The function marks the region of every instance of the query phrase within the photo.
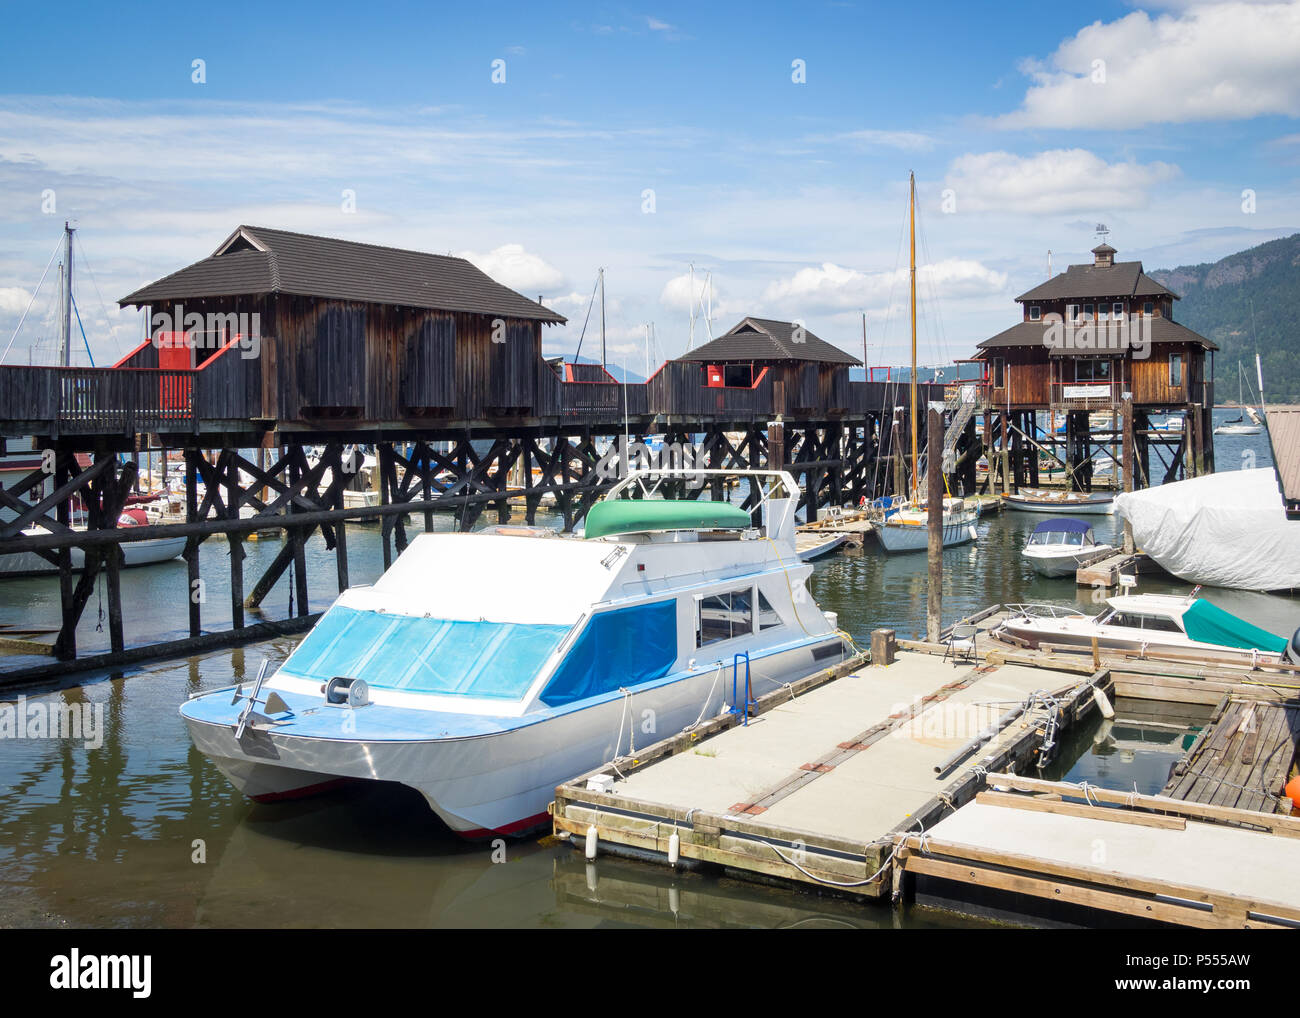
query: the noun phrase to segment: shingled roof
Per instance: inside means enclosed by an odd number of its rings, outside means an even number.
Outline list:
[[[988,350],[1013,347],[1042,347],[1046,345],[1044,339],[1049,324],[1044,321],[1027,322],[1023,321],[976,345],[978,350]],[[1149,320],[1151,344],[1196,344],[1208,350],[1218,350],[1218,346],[1211,340],[1170,319],[1159,316],[1151,316]],[[1051,350],[1053,355],[1096,355],[1107,351],[1096,348],[1072,348],[1062,347]],[[1094,323],[1105,327],[1105,322]]]
[[[1141,261],[1119,262],[1108,265],[1088,264],[1070,265],[1065,272],[1061,273],[1015,298],[1017,302],[1071,299],[1138,297],[1166,295],[1179,299],[1177,295],[1145,274]],[[1099,247],[1096,251],[1105,252]]]
[[[804,361],[820,363],[859,365],[859,360],[813,334],[805,328],[802,332],[802,339],[795,339],[796,323],[747,317],[722,336],[681,356],[676,360],[712,363],[770,361]]]
[[[120,306],[141,305],[195,298],[281,293],[301,296],[483,314],[556,323],[566,322],[563,316],[491,279],[466,259],[253,226],[240,226],[211,256],[152,283],[119,300]]]

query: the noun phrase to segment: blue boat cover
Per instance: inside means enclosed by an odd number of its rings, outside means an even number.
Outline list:
[[[676,601],[668,600],[597,613],[591,618],[567,653],[541,695],[542,702],[553,707],[661,678],[670,672],[677,657]]]
[[[1085,521],[1074,518],[1058,518],[1039,523],[1032,533],[1055,533],[1059,532],[1074,533],[1086,533],[1093,528]]]
[[[1285,651],[1288,640],[1251,624],[1201,598],[1196,600],[1183,616],[1183,622],[1188,636],[1193,640],[1244,649],[1256,649],[1267,652],[1280,653]]]
[[[283,674],[324,682],[335,676],[361,678],[374,687],[425,693],[517,700],[525,693],[546,660],[553,653],[568,632],[569,626],[443,620],[359,610],[337,605],[327,611],[282,667]]]

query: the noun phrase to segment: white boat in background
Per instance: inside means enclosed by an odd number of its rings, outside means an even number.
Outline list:
[[[1067,512],[1072,515],[1110,515],[1113,511],[1115,495],[1110,492],[1083,492],[1037,488],[1023,488],[1018,492],[1001,496],[1006,508],[1023,511],[1056,514]]]
[[[843,660],[849,652],[832,619],[818,609],[804,586],[813,569],[797,559],[795,545],[796,482],[787,472],[699,470],[665,474],[633,473],[587,513],[584,539],[561,538],[550,529],[504,526],[472,534],[435,533],[418,536],[373,587],[352,587],[341,595],[273,676],[248,691],[240,687],[198,694],[180,707],[195,744],[244,794],[263,801],[297,796],[345,779],[392,781],[416,788],[453,831],[467,837],[517,833],[542,825],[556,785],[657,741]],[[658,499],[659,481],[684,475],[741,476],[760,489],[763,527],[754,529],[750,513],[728,502]],[[622,498],[636,486],[644,498]]]
[[[1189,582],[1248,590],[1274,591],[1300,589],[1300,521],[1287,520],[1275,471],[1271,467],[1246,470],[1229,470],[1119,495],[1114,512],[1131,524],[1136,545],[1167,572]]]
[[[1041,575],[1049,577],[1073,576],[1080,566],[1115,550],[1110,544],[1097,544],[1092,526],[1081,519],[1061,518],[1038,523],[1022,551],[1022,557]]]
[[[123,566],[130,567],[156,564],[178,558],[184,550],[187,538],[175,537],[122,542]],[[20,552],[0,555],[0,579],[24,576],[33,576],[58,573],[58,566],[35,552]],[[144,510],[137,509],[124,513],[119,523],[119,527],[145,525]],[[72,569],[79,572],[85,569],[85,552],[80,547],[71,547],[70,555]],[[22,531],[24,536],[40,536],[49,533],[42,528],[33,526]],[[84,526],[74,526],[73,530],[85,530]]]
[[[799,531],[796,535],[796,554],[801,561],[810,562],[832,554],[846,543],[850,535],[846,533],[807,531]]]
[[[1244,371],[1239,360],[1239,395],[1238,406],[1244,413],[1233,419],[1225,422],[1214,428],[1214,435],[1253,435],[1260,434],[1263,429],[1263,422],[1258,413],[1250,406],[1245,404],[1243,399],[1244,393],[1243,389]],[[1244,414],[1249,414],[1252,423],[1245,423]]]
[[[995,638],[1005,634],[1013,641],[1036,648],[1044,644],[1060,647],[1090,648],[1095,640],[1099,647],[1122,650],[1187,652],[1237,660],[1276,662],[1284,659],[1300,663],[1300,628],[1291,639],[1268,632],[1196,596],[1198,588],[1189,596],[1130,594],[1107,599],[1107,608],[1094,617],[1072,608],[1051,605],[1007,604],[1012,613],[991,632]]]
[[[929,540],[929,515],[927,506],[895,499],[883,506],[877,506],[872,513],[873,529],[885,551],[892,553],[927,550]],[[943,547],[948,547],[967,543],[978,538],[979,503],[958,498],[945,498],[942,522]]]

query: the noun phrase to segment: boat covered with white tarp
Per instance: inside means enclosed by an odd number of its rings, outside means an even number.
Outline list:
[[[1231,588],[1268,591],[1300,588],[1300,521],[1287,520],[1273,468],[1231,470],[1119,495],[1115,502],[1115,513],[1131,524],[1136,546],[1168,572],[1190,582]]]

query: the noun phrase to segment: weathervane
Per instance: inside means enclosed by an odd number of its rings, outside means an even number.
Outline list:
[[[1096,226],[1095,231],[1098,237],[1102,242],[1106,242],[1109,232],[1110,232],[1104,223],[1098,223]]]

